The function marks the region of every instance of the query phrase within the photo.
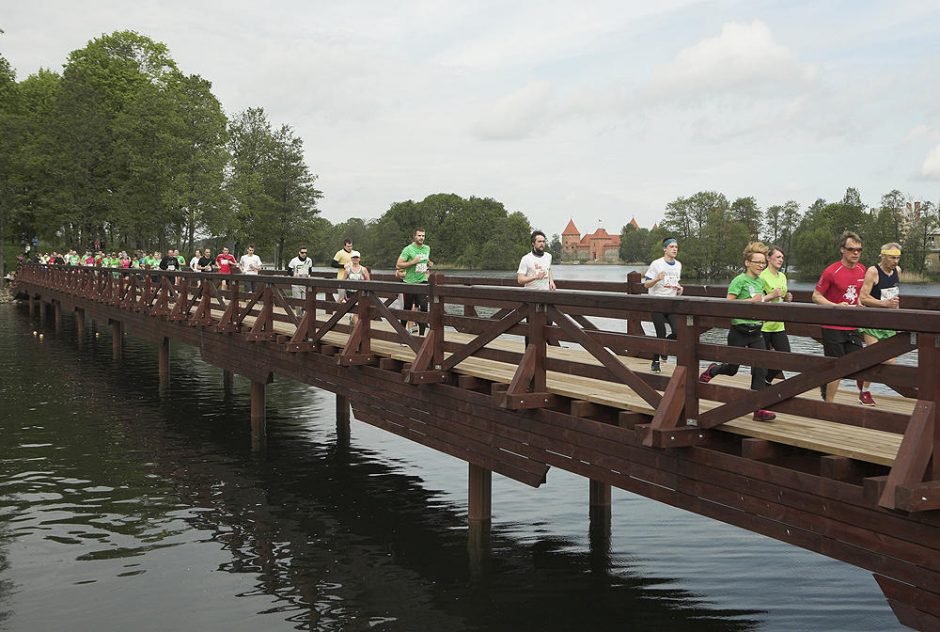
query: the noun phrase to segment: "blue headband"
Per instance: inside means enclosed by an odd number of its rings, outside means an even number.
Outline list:
[[[675,243],[676,244],[678,243],[676,239],[674,238],[668,238],[663,240],[663,246],[662,246],[664,249],[670,245]]]

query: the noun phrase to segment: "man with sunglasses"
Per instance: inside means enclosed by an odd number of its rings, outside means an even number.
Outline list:
[[[840,244],[841,260],[828,266],[822,273],[815,287],[812,297],[814,303],[823,305],[854,308],[860,306],[859,297],[864,283],[866,270],[865,266],[859,264],[862,248],[861,238],[854,232],[846,231],[842,234]],[[828,357],[841,357],[863,348],[862,336],[857,328],[837,325],[823,325],[822,330],[823,353]],[[828,402],[833,402],[840,380],[835,380],[822,388],[823,397]]]

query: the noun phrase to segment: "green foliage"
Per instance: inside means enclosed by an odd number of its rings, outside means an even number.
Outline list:
[[[794,234],[791,257],[794,261],[801,275],[808,278],[818,276],[823,269],[839,257],[838,244],[839,237],[845,230],[857,232],[864,240],[869,217],[863,210],[863,206],[858,204],[834,203],[826,203],[822,200],[817,200],[805,214]]]
[[[273,130],[262,108],[251,108],[235,117],[230,126],[231,173],[227,186],[233,205],[222,214],[214,216],[209,226],[212,232],[230,241],[236,250],[250,242],[259,248],[273,249],[274,260],[280,266],[292,257],[293,246],[313,232],[313,221],[319,211],[315,206],[322,193],[314,188],[315,176],[311,174],[304,161],[302,140],[294,135],[293,130],[285,125]]]
[[[761,223],[751,217],[757,206],[752,197],[739,199],[734,213],[726,197],[718,192],[707,191],[697,193],[688,198],[680,197],[667,205],[665,219],[662,226],[666,233],[677,238],[680,244],[680,255],[684,272],[688,270],[687,276],[694,278],[720,278],[732,275],[740,266],[740,253],[751,238],[752,232]],[[661,247],[657,244],[650,248],[656,256],[661,256]],[[750,218],[748,224],[735,218],[735,212],[739,217]]]
[[[328,264],[346,236],[353,240],[354,248],[362,252],[364,265],[392,270],[403,248],[412,241],[415,228],[425,228],[428,244],[432,249],[432,259],[438,267],[458,267],[468,269],[515,269],[520,259],[529,249],[531,227],[526,216],[519,212],[508,213],[501,203],[493,199],[472,197],[466,199],[454,194],[433,194],[418,202],[410,200],[394,203],[380,218],[367,222],[355,217],[333,227],[327,223],[318,225],[312,250],[315,262]]]
[[[647,262],[652,243],[652,237],[649,229],[643,228],[637,228],[632,224],[626,224],[621,231],[621,242],[619,252],[619,257],[621,261],[636,263],[637,262]]]
[[[556,233],[552,235],[547,249],[553,257],[553,261],[557,261],[560,262],[562,257],[562,245],[560,235]]]

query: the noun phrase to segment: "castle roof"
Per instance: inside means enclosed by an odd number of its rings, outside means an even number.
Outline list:
[[[573,223],[573,219],[569,219],[569,221],[566,227],[562,233],[562,235],[571,235],[580,236],[580,232]]]

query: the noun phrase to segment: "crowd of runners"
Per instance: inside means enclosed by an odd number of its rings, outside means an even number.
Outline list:
[[[860,236],[847,230],[839,240],[840,259],[823,270],[812,294],[813,303],[837,307],[898,308],[901,247],[896,242],[881,245],[878,264],[867,267],[859,263],[863,248]],[[257,275],[262,269],[261,259],[250,244],[239,260],[225,248],[215,256],[209,248],[197,250],[188,262],[177,250],[129,253],[96,251],[52,253],[35,256],[32,261],[47,264],[133,269],[188,270],[202,272]],[[743,270],[728,284],[727,300],[776,303],[793,300],[783,268],[786,254],[780,247],[756,241],[747,244],[742,254]],[[784,322],[732,318],[727,339],[729,346],[790,352],[790,344]],[[682,265],[678,259],[679,243],[674,237],[662,241],[663,256],[652,262],[643,277],[643,284],[650,296],[675,297],[684,293],[681,283]],[[822,326],[822,345],[826,357],[841,357],[894,335],[895,331],[884,329],[863,329],[833,323]],[[556,286],[552,273],[552,254],[546,250],[546,236],[537,230],[531,234],[530,251],[521,259],[517,272],[517,283],[532,290],[554,290]],[[395,264],[396,277],[406,284],[426,284],[432,263],[425,229],[415,228],[412,242],[405,246]],[[350,239],[346,239],[331,261],[339,279],[370,280],[370,273]],[[672,313],[652,313],[651,318],[657,338],[676,339],[680,315]],[[288,263],[288,275],[299,278],[309,277],[314,265],[305,246]],[[751,388],[758,391],[785,377],[781,370],[751,367]],[[399,298],[398,309],[428,311],[427,294],[404,291]],[[699,380],[706,383],[721,375],[734,376],[740,365],[732,363],[711,363],[699,376]],[[858,402],[870,406],[875,405],[868,383],[858,380]],[[833,401],[839,383],[835,381],[821,388],[821,395],[827,401]],[[774,412],[761,409],[753,413],[753,420],[768,421],[775,419]],[[653,355],[650,372],[659,373],[667,357]],[[292,285],[292,297],[302,300],[306,295],[306,285]],[[347,293],[340,289],[335,298],[341,302],[347,300]],[[426,323],[419,323],[415,332],[424,335]]]

